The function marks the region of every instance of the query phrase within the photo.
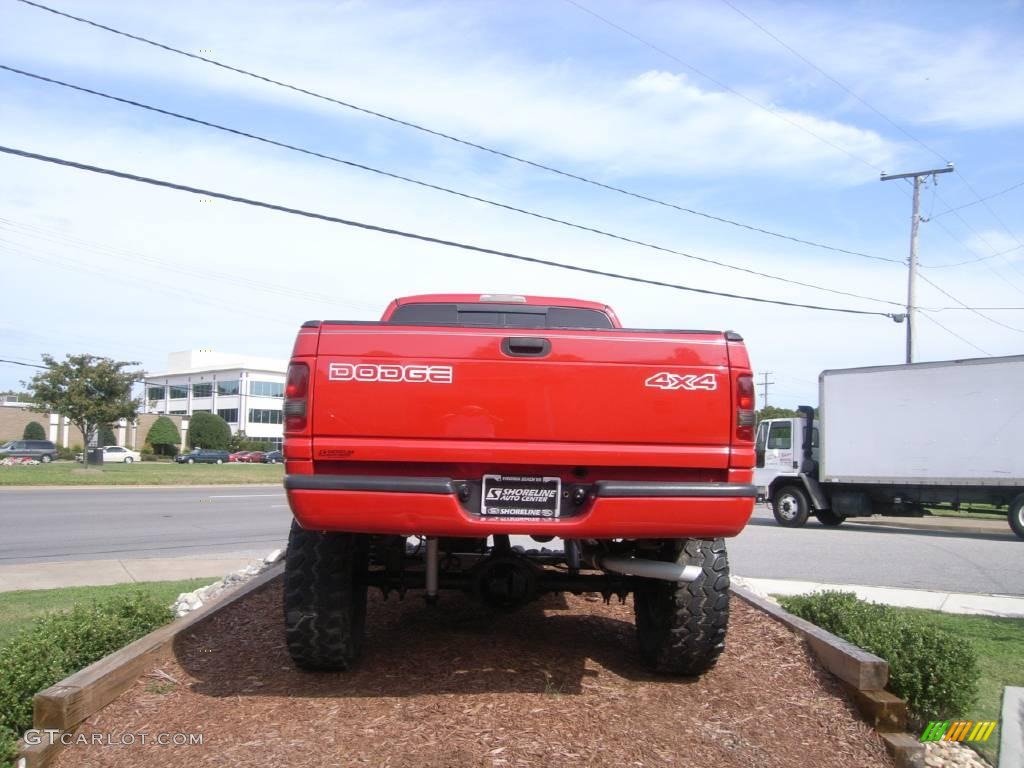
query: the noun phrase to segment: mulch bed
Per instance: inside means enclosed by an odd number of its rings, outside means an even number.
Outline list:
[[[638,661],[630,603],[605,605],[598,597],[550,596],[514,614],[491,615],[465,597],[444,592],[439,606],[427,607],[418,592],[386,601],[371,591],[366,652],[357,669],[347,674],[309,674],[291,666],[283,640],[280,580],[202,623],[126,693],[80,726],[77,734],[119,742],[123,734],[202,733],[203,745],[165,746],[153,744],[68,746],[56,764],[62,768],[101,766],[379,766],[433,768],[472,766],[669,766],[760,767],[893,766],[879,738],[857,715],[839,688],[792,632],[734,598],[727,649],[716,667],[699,679],[665,679],[648,674]]]

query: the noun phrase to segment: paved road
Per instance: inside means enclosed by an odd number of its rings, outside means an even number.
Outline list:
[[[748,528],[728,545],[733,572],[747,577],[792,579],[823,582],[1024,596],[1024,543],[1011,532],[1008,526],[999,526],[996,533],[957,533],[900,528],[848,522],[836,528],[824,528],[812,520],[802,529],[786,529],[778,526],[767,507],[759,505]]]
[[[39,490],[0,490],[0,566],[35,562],[121,558],[165,557],[221,553],[262,554],[285,544],[290,517],[283,491],[276,487],[210,488]],[[827,529],[812,521],[804,528],[795,530],[778,527],[765,507],[759,507],[745,533],[729,543],[733,570],[742,576],[1024,596],[1024,544],[1009,532],[992,534],[910,531],[860,523]]]
[[[198,488],[120,488],[0,490],[0,566],[32,562],[174,556],[185,555],[252,552],[262,555],[285,544],[291,517],[283,490],[279,487],[220,487]]]

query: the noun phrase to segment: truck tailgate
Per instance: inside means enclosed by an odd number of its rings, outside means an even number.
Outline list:
[[[321,325],[313,381],[315,397],[312,413],[313,457],[332,455],[317,446],[334,449],[365,439],[387,439],[455,446],[462,442],[600,444],[619,451],[674,446],[688,454],[689,466],[726,466],[734,421],[729,361],[725,337],[720,333],[659,331],[444,328],[352,323]]]

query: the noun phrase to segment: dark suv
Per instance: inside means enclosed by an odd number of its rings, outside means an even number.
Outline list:
[[[228,462],[230,454],[226,451],[209,449],[195,449],[187,453],[179,455],[174,459],[178,463],[205,463],[220,464]]]
[[[35,459],[47,464],[57,458],[57,448],[53,442],[42,440],[16,440],[0,446],[0,459],[8,457],[25,457]]]

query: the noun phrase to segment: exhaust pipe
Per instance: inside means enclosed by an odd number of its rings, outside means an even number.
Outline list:
[[[431,604],[436,603],[438,596],[439,570],[439,543],[437,537],[429,537],[426,543],[425,581],[426,593],[426,601]]]
[[[616,556],[600,557],[597,563],[602,569],[629,576],[657,579],[673,582],[690,582],[699,577],[702,571],[701,567],[696,565],[680,565],[675,563],[628,557]]]

